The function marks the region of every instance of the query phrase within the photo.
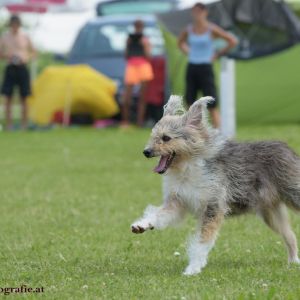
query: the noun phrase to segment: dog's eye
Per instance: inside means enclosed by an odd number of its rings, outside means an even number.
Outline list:
[[[163,135],[162,138],[163,141],[166,142],[170,141],[171,139],[172,138],[166,135]]]

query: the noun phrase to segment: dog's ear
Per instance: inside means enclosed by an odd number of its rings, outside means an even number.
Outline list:
[[[182,97],[180,96],[175,95],[171,95],[167,103],[164,107],[164,116],[169,115],[181,115],[185,113],[185,110],[182,101]]]
[[[183,119],[183,123],[188,126],[194,127],[198,127],[206,120],[207,104],[208,103],[214,101],[214,98],[210,97],[203,97],[198,100],[194,102],[185,115]]]

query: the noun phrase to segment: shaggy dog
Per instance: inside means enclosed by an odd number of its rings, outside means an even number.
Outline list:
[[[218,231],[225,217],[249,212],[256,213],[273,230],[282,236],[286,244],[288,252],[288,262],[293,263],[300,263],[298,256],[297,241],[289,223],[286,207],[300,211],[300,159],[285,143],[274,141],[265,141],[249,143],[240,143],[224,139],[217,131],[209,126],[206,120],[206,106],[211,97],[204,97],[194,103],[186,113],[183,107],[181,97],[172,95],[164,109],[164,116],[155,126],[152,131],[151,137],[144,151],[146,157],[160,157],[159,163],[154,171],[163,175],[163,204],[159,207],[149,206],[145,211],[143,217],[132,224],[131,228],[133,233],[142,233],[149,229],[162,229],[181,220],[187,211],[191,212],[197,219],[198,225],[195,236],[191,240],[188,247],[189,263],[184,272],[185,276],[199,273],[206,264],[208,255],[214,245]]]

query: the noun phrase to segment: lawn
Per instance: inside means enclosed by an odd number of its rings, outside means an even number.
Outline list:
[[[172,228],[159,232],[154,230],[141,235],[135,235],[130,232],[130,223],[140,216],[146,205],[150,203],[158,205],[161,201],[160,176],[150,172],[156,162],[144,159],[141,153],[149,132],[145,130],[125,132],[116,129],[101,131],[79,129],[59,130],[45,132],[17,132],[0,134],[1,177],[0,186],[1,195],[0,242],[0,287],[17,287],[25,283],[28,287],[44,287],[44,294],[26,294],[27,299],[39,298],[54,299],[300,299],[300,267],[288,267],[284,245],[281,240],[252,215],[228,220],[221,232],[215,248],[210,255],[208,266],[200,275],[188,278],[181,275],[187,261],[185,250],[186,237],[193,230],[194,222],[190,217],[180,228]],[[288,125],[279,127],[240,127],[238,139],[283,139],[300,153],[300,125]],[[292,223],[300,240],[300,216],[292,215]],[[20,295],[9,295],[13,299],[19,299]],[[176,251],[182,255],[173,256]]]

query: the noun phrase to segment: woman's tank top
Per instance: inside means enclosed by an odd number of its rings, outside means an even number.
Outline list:
[[[214,54],[213,40],[211,31],[209,28],[205,33],[201,34],[196,34],[193,30],[193,26],[191,25],[189,26],[188,27],[188,38],[189,52],[188,59],[189,63],[196,64],[208,64],[212,63],[212,59]]]
[[[127,52],[128,58],[133,57],[144,57],[145,55],[144,47],[142,43],[143,35],[144,34],[134,33],[129,35],[129,40]]]

